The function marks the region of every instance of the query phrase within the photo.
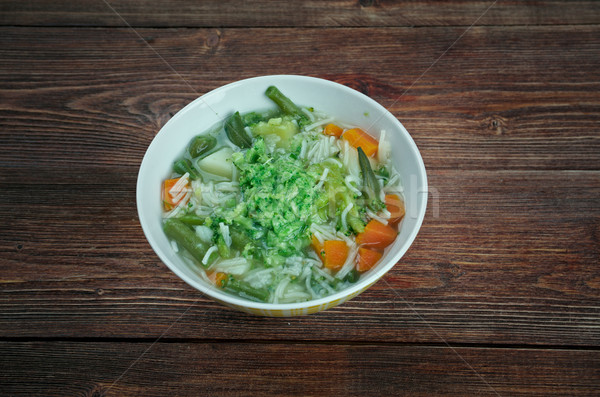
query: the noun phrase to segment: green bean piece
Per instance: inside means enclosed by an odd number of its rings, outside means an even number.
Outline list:
[[[351,283],[354,283],[358,281],[360,277],[360,273],[355,269],[353,269],[346,275],[345,280]]]
[[[230,141],[237,146],[241,148],[250,148],[252,145],[252,140],[246,131],[244,123],[241,117],[239,112],[235,112],[234,114],[229,117],[226,121],[224,126],[226,134]]]
[[[222,288],[230,292],[246,298],[252,300],[266,302],[269,297],[269,290],[262,288],[255,288],[246,282],[237,279],[230,275],[224,280],[222,284]]]
[[[299,116],[303,114],[299,107],[292,101],[281,92],[277,87],[273,86],[269,86],[265,92],[266,96],[274,102],[280,108],[283,113],[290,115]]]
[[[186,173],[186,172],[190,174],[190,179],[194,180],[199,178],[199,174],[193,166],[190,160],[188,159],[183,158],[176,161],[173,166],[173,170],[178,173],[182,175]]]
[[[384,205],[380,198],[380,185],[373,171],[368,158],[361,147],[358,147],[358,157],[363,179],[363,192],[370,201],[366,204],[375,211],[382,209]]]
[[[222,235],[218,235],[216,244],[219,254],[221,257],[226,259],[231,258],[231,251],[229,247],[227,245],[223,236]]]
[[[188,151],[191,157],[194,158],[198,157],[210,151],[216,146],[217,142],[216,138],[212,136],[208,135],[199,135],[192,139],[188,148]]]
[[[203,225],[205,221],[205,218],[201,218],[196,215],[192,213],[189,213],[182,216],[178,217],[177,218],[177,219],[188,225],[194,226]]]
[[[163,229],[165,233],[170,239],[174,240],[177,244],[188,252],[201,264],[204,257],[208,249],[204,242],[198,237],[194,231],[183,222],[176,218],[168,218],[163,223]]]

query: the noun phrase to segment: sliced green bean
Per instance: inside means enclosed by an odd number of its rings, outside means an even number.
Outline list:
[[[241,117],[239,112],[234,112],[226,121],[224,126],[226,134],[230,141],[240,148],[248,148],[252,146],[252,140],[246,131],[244,123]]]
[[[216,138],[212,136],[208,135],[199,135],[192,139],[189,145],[188,150],[189,153],[192,158],[198,157],[210,151],[216,146],[217,142]]]
[[[281,92],[277,87],[273,86],[269,86],[265,92],[266,96],[274,102],[280,108],[282,112],[286,114],[295,116],[303,114],[300,108],[292,101]]]
[[[223,236],[219,234],[217,238],[217,240],[216,244],[219,254],[222,258],[231,258],[232,254],[230,249],[227,245]]]
[[[173,166],[173,170],[178,173],[182,175],[186,173],[186,172],[190,174],[190,179],[194,180],[199,178],[200,176],[198,172],[193,166],[190,160],[183,158],[176,161]]]
[[[371,166],[368,158],[361,147],[358,147],[358,158],[363,180],[363,192],[370,201],[366,204],[372,209],[377,211],[383,208],[383,204],[380,198],[380,186],[378,181]]]
[[[163,229],[166,235],[189,253],[201,264],[204,257],[208,249],[204,242],[198,237],[194,231],[183,222],[176,218],[168,218],[163,223]]]
[[[230,275],[224,280],[222,284],[222,288],[228,291],[251,300],[266,302],[270,295],[268,290],[263,288],[255,288],[246,282],[237,279]]]
[[[201,218],[196,215],[192,213],[191,213],[178,217],[177,218],[177,219],[188,225],[196,226],[201,225],[203,225],[205,221],[205,218]]]

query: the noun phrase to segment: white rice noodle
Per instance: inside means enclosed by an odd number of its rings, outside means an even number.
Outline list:
[[[179,252],[179,249],[177,244],[176,241],[172,240],[171,242],[171,246],[174,252],[177,253]]]
[[[186,172],[186,173],[182,175],[169,191],[172,197],[176,194],[180,192],[188,183],[189,179],[189,173]]]
[[[318,190],[322,188],[326,178],[330,170],[329,168],[325,168],[320,178],[318,183],[315,185],[315,189]]]
[[[348,227],[347,222],[347,216],[350,210],[353,208],[354,205],[351,201],[342,212],[341,217],[342,226],[342,230],[347,230]]]
[[[262,269],[258,269],[252,270],[246,274],[243,278],[243,280],[249,283],[252,287],[257,288],[262,288],[270,284],[271,285],[274,268],[270,268]]]
[[[227,247],[231,247],[232,241],[229,231],[229,226],[224,224],[225,223],[221,222],[219,224],[220,231],[223,238],[227,246]]]
[[[308,290],[314,300],[315,299],[319,297],[319,296],[320,295],[316,294],[312,287],[311,279],[312,279],[311,277],[307,277],[305,283],[307,291]]]
[[[313,268],[313,272],[316,274],[321,276],[328,280],[329,282],[333,282],[334,280],[334,279],[326,270],[319,268]]]
[[[198,237],[204,242],[207,243],[211,242],[213,237],[213,233],[211,229],[210,228],[206,226],[201,225],[195,227],[195,232]]]
[[[339,167],[340,168],[344,167],[343,166],[342,162],[337,159],[333,157],[331,157],[324,160],[324,164],[325,162],[330,163],[332,163]]]
[[[282,296],[286,288],[291,280],[287,277],[284,278],[284,279],[280,281],[280,282],[276,288],[274,293],[273,296],[273,302],[271,303],[279,303],[279,300]]]
[[[316,141],[309,143],[309,146],[312,145],[307,151],[306,158],[312,164],[322,163],[325,160],[333,156],[339,152],[339,148],[336,142],[336,138],[332,136],[329,137],[321,135]]]
[[[349,248],[348,256],[345,263],[341,268],[336,274],[335,277],[339,279],[343,279],[355,266],[355,262],[358,251],[358,246],[352,241],[350,241]],[[348,240],[347,243],[348,245]]]
[[[305,108],[301,108],[301,110],[309,119],[312,123],[315,119],[315,117],[312,112]]]
[[[378,148],[377,157],[380,164],[385,164],[389,161],[391,153],[391,146],[389,142],[386,138],[386,130],[381,130]]]
[[[389,216],[386,218],[375,213],[372,210],[368,209],[367,209],[366,213],[369,218],[374,219],[384,224],[387,224],[388,222]]]
[[[316,278],[315,281],[324,289],[330,294],[334,293],[333,287],[332,289],[331,286],[324,281],[320,279]]]
[[[242,257],[235,258],[218,261],[210,268],[212,269],[234,275],[242,275],[247,272],[248,268],[250,267],[250,263],[246,259]]]
[[[388,181],[387,185],[384,186],[383,189],[385,193],[401,191],[402,189],[400,175],[397,173],[395,171]]]
[[[334,228],[333,225],[318,225],[314,223],[310,225],[310,230],[313,234],[317,232],[321,234],[321,235],[324,240],[331,240],[336,238],[336,233]]]
[[[358,163],[358,154],[356,150],[345,140],[338,140],[338,146],[340,150],[341,158],[342,162],[347,169],[350,175],[357,180],[361,179],[360,178],[360,167]]]
[[[348,189],[349,189],[358,196],[360,196],[363,194],[362,193],[359,189],[352,185],[352,182],[358,183],[352,175],[347,175],[344,180],[344,183]]]
[[[165,218],[169,218],[176,217],[183,209],[184,208],[180,205],[178,205],[170,211],[166,213],[163,214],[164,219]]]
[[[299,157],[302,159],[306,158],[307,152],[307,147],[308,145],[306,139],[303,139],[302,142],[301,149]]]
[[[334,121],[334,118],[330,117],[328,118],[322,119],[317,121],[312,124],[309,125],[304,128],[305,131],[310,131],[318,127],[331,122]]]
[[[214,245],[210,247],[205,254],[201,262],[203,263],[201,264],[207,265],[211,255],[212,255],[213,252],[217,251],[217,247]]]

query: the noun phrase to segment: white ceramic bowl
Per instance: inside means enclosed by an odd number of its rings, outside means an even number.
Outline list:
[[[358,295],[374,283],[393,267],[405,253],[416,237],[425,215],[427,199],[427,179],[424,164],[417,147],[409,134],[400,122],[382,106],[364,94],[343,85],[319,78],[291,75],[271,75],[242,80],[218,88],[194,100],[174,116],[156,135],[146,152],[140,167],[137,184],[137,204],[140,223],[151,246],[161,260],[185,282],[222,304],[252,314],[270,316],[293,316],[314,313],[340,304]],[[358,282],[346,289],[327,297],[302,303],[284,304],[258,303],[228,294],[205,282],[198,274],[199,270],[188,265],[174,252],[161,227],[161,183],[169,175],[173,163],[191,139],[235,111],[245,112],[276,107],[265,95],[266,88],[273,84],[298,105],[311,106],[348,124],[363,128],[378,138],[380,130],[385,130],[392,147],[392,161],[402,177],[406,214],[400,225],[399,235],[395,242],[388,248],[379,264],[364,274]]]

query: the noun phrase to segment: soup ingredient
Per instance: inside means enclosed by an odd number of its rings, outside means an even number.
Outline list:
[[[405,209],[404,202],[400,199],[398,195],[394,194],[386,194],[385,199],[386,208],[390,213],[390,217],[387,223],[393,226],[397,225],[400,220],[404,217],[405,213]]]
[[[247,225],[248,232],[252,234],[262,230],[266,235],[266,251],[271,253],[265,260],[274,260],[274,255],[281,254],[288,256],[299,251],[309,244],[307,227],[314,215],[314,204],[320,194],[313,188],[316,182],[315,177],[307,172],[302,162],[287,155],[267,155],[265,143],[262,139],[256,142],[253,147],[244,154],[238,152],[233,155],[233,162],[240,171],[239,183],[242,196],[244,200],[236,206],[235,213],[251,214],[251,220],[240,216],[230,219]]]
[[[323,262],[325,267],[334,271],[338,270],[343,266],[347,259],[349,250],[347,245],[344,241],[338,240],[328,240],[324,241],[323,248],[323,252],[324,260]]]
[[[329,116],[311,108],[300,108],[273,86],[266,90],[279,108],[242,114],[235,112],[222,123],[193,138],[168,179],[169,187],[162,187],[165,196],[164,229],[174,248],[186,262],[207,269],[200,273],[206,280],[227,292],[250,300],[277,303],[289,303],[321,298],[346,288],[382,258],[384,248],[394,241],[398,232],[385,220],[398,221],[403,215],[403,201],[395,192],[401,191],[400,179],[388,156],[369,155],[369,135],[362,130],[350,129],[346,140],[344,130]],[[382,131],[379,144],[383,147],[388,144]],[[354,133],[359,139],[349,142]]]
[[[189,153],[192,158],[198,157],[206,153],[215,148],[217,141],[215,137],[208,135],[199,135],[192,139],[189,145],[188,150]]]
[[[307,115],[292,101],[281,92],[276,86],[271,86],[267,88],[265,93],[267,97],[271,99],[280,109],[283,113],[294,117],[298,123],[301,128],[306,125],[310,124],[310,121]]]
[[[377,140],[366,132],[359,128],[353,128],[347,130],[343,133],[342,138],[348,141],[350,145],[357,149],[362,148],[365,153],[368,157],[371,157],[377,152],[379,144]]]
[[[189,181],[186,178],[180,182],[180,178],[172,178],[164,181],[163,186],[163,190],[162,194],[163,198],[163,205],[166,210],[170,210],[179,204],[186,204],[190,196],[191,192]]]
[[[262,288],[257,288],[253,287],[248,283],[237,279],[231,275],[227,275],[226,277],[219,277],[220,287],[228,291],[245,298],[255,301],[261,301],[263,302],[267,300],[269,296],[269,290]]]
[[[176,218],[169,218],[164,221],[163,225],[163,229],[166,235],[182,247],[198,261],[198,263],[203,263],[202,261],[208,249],[205,243],[198,237],[194,231],[183,222]]]
[[[228,147],[223,147],[223,148],[205,157],[198,162],[198,167],[205,172],[231,180],[233,178],[234,168],[231,158],[233,153],[232,149]]]
[[[397,235],[397,231],[391,227],[380,222],[378,220],[372,219],[365,227],[364,232],[357,235],[356,239],[356,243],[361,246],[383,250],[394,241]]]
[[[289,149],[293,136],[299,132],[299,127],[289,115],[284,117],[272,118],[267,121],[268,122],[262,121],[259,122],[251,128],[254,134],[265,137],[265,139],[274,139],[276,146],[280,148]]]
[[[356,270],[361,273],[371,269],[383,256],[382,252],[375,250],[363,247],[359,247],[358,252],[358,261],[357,265]]]
[[[358,158],[363,180],[363,192],[369,201],[367,205],[375,211],[381,210],[384,206],[380,198],[381,188],[379,182],[372,169],[370,162],[361,146],[358,149]]]
[[[173,170],[181,175],[189,174],[190,179],[194,180],[199,178],[199,175],[197,171],[193,166],[190,160],[185,158],[181,158],[175,162],[173,166]]]
[[[344,129],[332,123],[329,123],[324,127],[323,134],[331,136],[335,136],[337,138],[341,137],[343,130]]]
[[[227,136],[232,143],[241,148],[248,148],[252,146],[252,139],[248,134],[245,129],[245,125],[239,112],[235,112],[225,121],[224,128]]]

